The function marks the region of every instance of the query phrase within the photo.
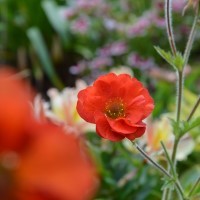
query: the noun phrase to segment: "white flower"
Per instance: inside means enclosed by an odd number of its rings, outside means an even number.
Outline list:
[[[165,114],[160,117],[162,118],[153,121],[152,119],[148,118],[146,122],[147,124],[147,128],[146,132],[143,136],[138,142],[141,147],[151,156],[155,159],[159,159],[163,157],[164,153],[164,152],[161,145],[161,140],[165,145],[169,154],[171,155],[173,150],[173,147],[175,136],[174,137],[172,126],[170,121],[169,118],[171,115],[167,114]],[[177,150],[176,159],[180,161],[186,159],[188,155],[192,152],[195,146],[195,143],[191,136],[188,133],[183,136],[179,142]],[[124,139],[123,143],[126,148],[131,151],[135,151],[132,143],[131,143]]]
[[[133,72],[129,67],[125,66],[119,66],[121,67],[116,67],[111,69],[110,72],[112,72],[118,75],[121,74],[125,74],[123,73],[128,74],[130,74],[128,75],[133,76]]]
[[[87,86],[85,82],[81,80],[77,80],[76,83],[76,87],[72,88],[68,87],[64,89],[60,93],[56,88],[52,88],[48,90],[47,95],[48,95],[50,99],[48,103],[40,100],[36,98],[37,106],[34,106],[40,109],[39,110],[35,108],[35,112],[36,112],[38,117],[42,117],[43,113],[50,120],[57,124],[64,126],[64,127],[67,131],[68,132],[73,133],[78,135],[86,133],[88,131],[95,131],[95,126],[84,121],[78,114],[76,108],[77,99],[77,95],[80,90],[85,88]]]

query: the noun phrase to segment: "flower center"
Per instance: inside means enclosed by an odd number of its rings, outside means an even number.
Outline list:
[[[105,114],[109,117],[113,119],[115,119],[121,117],[125,117],[125,113],[124,104],[121,98],[114,98],[116,99],[111,99],[106,103],[105,108]]]

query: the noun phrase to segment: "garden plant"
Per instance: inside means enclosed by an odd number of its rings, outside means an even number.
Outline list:
[[[199,22],[200,0],[107,0],[29,0],[25,1],[3,0],[0,3],[0,34],[0,196],[0,200],[189,200],[200,200],[200,82],[199,53],[200,45]]]

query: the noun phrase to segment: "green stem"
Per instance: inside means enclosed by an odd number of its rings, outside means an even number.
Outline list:
[[[193,22],[192,29],[191,29],[187,44],[184,52],[184,64],[183,69],[184,69],[188,62],[188,61],[192,47],[194,40],[196,32],[196,27],[198,22],[199,12],[199,5],[198,3],[197,7],[194,20]]]
[[[172,178],[170,174],[161,166],[156,162],[148,155],[136,144],[138,143],[134,143],[133,141],[133,143],[138,151],[142,154],[144,158],[145,158],[153,164],[153,166],[154,166],[165,175],[170,178]]]
[[[200,94],[192,110],[187,119],[187,122],[189,122],[194,114],[196,110],[200,104]]]
[[[162,200],[166,200],[168,195],[169,190],[166,190],[166,188],[163,192],[162,196]]]
[[[183,74],[182,71],[178,71],[177,74],[178,81],[177,82],[177,107],[176,116],[176,120],[179,124],[180,118],[181,109],[182,99],[183,83],[184,82],[183,78]]]
[[[176,173],[176,159],[175,161],[177,149],[179,141],[179,138],[175,139],[175,140],[172,153],[172,159],[170,159],[172,163],[174,172],[175,175]],[[171,200],[172,190],[173,189],[166,188],[164,191],[163,195],[162,200],[169,200],[167,199]]]
[[[177,104],[176,119],[176,120],[179,125],[181,111],[182,99],[183,82],[183,75],[182,71],[178,71],[177,74],[178,81],[177,82]],[[176,165],[175,161],[176,159],[176,154],[178,145],[180,138],[178,137],[179,138],[175,138],[172,154],[172,161],[174,164],[175,167]]]
[[[166,188],[164,188],[162,196],[162,200],[166,200],[170,198],[169,197],[171,194],[171,192],[167,186]],[[168,166],[168,172],[170,172],[169,162],[168,164],[167,162]]]
[[[174,144],[172,154],[172,162],[174,163],[176,159],[176,155],[179,141],[181,139],[177,138],[176,138],[174,142]]]
[[[197,187],[200,182],[200,177],[199,177],[190,191],[188,195],[188,197],[191,197]]]
[[[177,190],[177,191],[181,197],[184,196],[184,191],[177,177],[177,175],[173,164],[172,160],[171,160],[166,148],[163,142],[161,140],[161,145],[165,153],[165,155],[168,161],[169,167],[170,165],[171,171],[173,176],[176,181],[179,188],[179,190]]]
[[[173,30],[172,25],[171,9],[171,0],[166,0],[165,3],[165,13],[166,25],[168,37],[169,42],[171,49],[172,52],[174,56],[176,56],[177,50],[176,51],[176,46],[174,38]]]
[[[186,47],[184,54],[184,62],[183,69],[182,71],[178,71],[177,74],[178,81],[177,82],[177,109],[176,120],[179,125],[181,111],[182,97],[182,93],[184,81],[183,76],[183,71],[188,62],[188,61],[192,47],[194,41],[194,37],[196,32],[196,27],[198,19],[199,11],[199,4],[197,8],[195,18],[193,24],[188,41]],[[178,146],[180,139],[179,135],[175,140],[173,148],[172,156],[172,160],[174,167],[175,170],[176,168],[176,155]],[[194,112],[196,109],[197,108],[194,108]],[[194,113],[191,113],[191,117],[193,114]],[[191,118],[190,116],[189,120]],[[198,102],[197,104],[199,104]]]
[[[177,74],[178,81],[177,82],[177,104],[176,119],[176,120],[179,125],[181,111],[182,99],[183,82],[183,75],[182,71],[178,71]],[[172,161],[174,164],[174,168],[176,165],[176,155],[178,144],[180,139],[178,135],[178,138],[175,138],[172,154]]]
[[[145,151],[140,148],[137,144],[138,143],[134,143],[133,141],[133,143],[138,151],[142,154],[142,156],[152,163],[154,167],[155,167],[166,176],[172,180],[173,180],[177,190],[178,190],[181,198],[181,200],[186,200],[181,186],[177,180],[176,178],[171,176],[168,171],[167,171],[161,166],[156,162],[148,155],[147,155]]]
[[[199,11],[199,4],[198,6],[193,24],[189,37],[185,50],[184,55],[184,61],[183,70],[181,70],[177,71],[177,103],[176,120],[179,126],[179,124],[181,112],[182,96],[183,84],[184,83],[183,76],[183,71],[188,62],[188,61],[192,47],[193,44],[196,31],[196,27],[198,19]],[[173,55],[176,56],[176,46],[174,40],[172,25],[171,16],[171,0],[166,0],[165,10],[167,31],[169,43],[172,51]],[[178,136],[179,137],[176,136],[174,143],[172,155],[171,159],[169,158],[168,157],[168,162],[170,159],[170,164],[173,175],[177,174],[176,173],[176,154],[180,137]],[[200,102],[200,98],[198,103],[198,100],[190,115],[188,118],[190,121],[190,119],[194,113],[198,106]],[[167,188],[164,192],[163,196],[163,200],[168,199],[168,193],[171,192]],[[176,183],[177,188],[182,196],[183,196],[183,192],[181,188],[179,183]]]
[[[171,170],[174,177],[176,177],[176,172],[174,168],[174,166],[172,160],[171,160],[166,148],[163,142],[161,140],[161,145],[164,151],[166,157]]]

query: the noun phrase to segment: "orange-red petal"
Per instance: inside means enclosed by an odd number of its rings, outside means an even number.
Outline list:
[[[132,133],[133,134],[126,135],[126,138],[130,139],[128,140],[133,140],[140,137],[144,134],[146,129],[146,125],[142,127],[138,127],[136,132]]]
[[[94,167],[91,162],[83,148],[81,150],[79,141],[71,135],[64,133],[61,129],[48,125],[46,126],[39,126],[37,130],[37,136],[33,138],[31,142],[25,151],[21,155],[19,165],[15,172],[16,180],[18,180],[18,190],[22,192],[22,195],[31,193],[36,194],[41,194],[52,197],[55,197],[55,199],[63,199],[84,200],[90,198],[94,191],[95,187],[96,180]],[[44,198],[44,200],[48,200],[48,198]]]
[[[11,150],[15,150],[20,144],[23,139],[22,139],[26,134],[28,127],[32,125],[33,121],[30,105],[31,96],[27,89],[27,85],[23,81],[18,78],[14,77],[14,72],[10,70],[2,69],[4,70],[0,70],[0,151]]]
[[[123,139],[127,134],[129,139],[133,138],[138,137],[143,134],[145,129],[145,125],[142,125],[142,120],[146,118],[152,111],[154,107],[154,102],[148,91],[137,79],[130,76],[126,74],[116,75],[110,72],[109,74],[101,76],[95,81],[93,85],[84,90],[80,92],[78,96],[78,100],[77,109],[81,117],[87,121],[92,123],[96,123],[97,127],[97,132],[101,137],[109,139],[113,141],[117,141]],[[119,103],[120,105],[118,107],[116,99],[120,99]],[[109,108],[114,108],[108,110],[107,106],[109,101]],[[113,101],[116,105],[111,105],[110,105]]]
[[[106,139],[108,139],[112,141],[119,141],[125,138],[126,137],[112,130],[105,116],[98,116],[96,119],[96,130],[98,134],[102,137]]]

